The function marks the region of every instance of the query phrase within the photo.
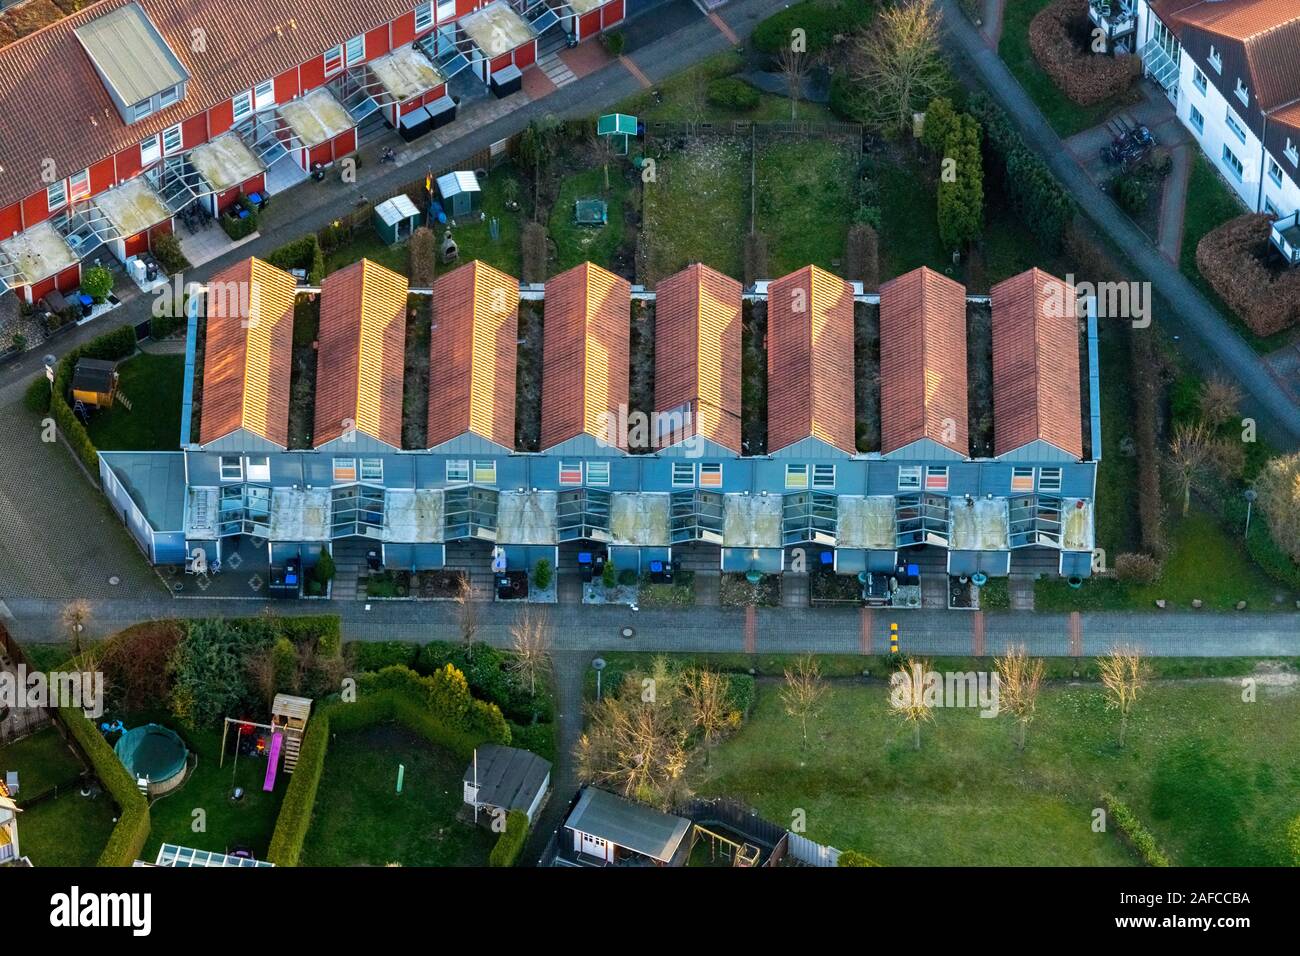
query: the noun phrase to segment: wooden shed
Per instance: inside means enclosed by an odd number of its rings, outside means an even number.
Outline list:
[[[99,408],[107,408],[112,406],[118,381],[118,375],[115,362],[89,358],[80,358],[75,368],[72,381],[72,396],[74,403],[79,402],[83,405]]]

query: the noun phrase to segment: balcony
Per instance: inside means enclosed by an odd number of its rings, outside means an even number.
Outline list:
[[[1291,267],[1300,264],[1300,209],[1286,217],[1274,220],[1271,225],[1270,238],[1272,244]]]
[[[1136,28],[1137,19],[1133,7],[1117,0],[1092,0],[1089,4],[1089,17],[1092,23],[1104,32],[1108,40],[1115,40],[1133,33]]]

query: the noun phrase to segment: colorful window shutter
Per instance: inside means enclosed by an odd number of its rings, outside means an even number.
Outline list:
[[[560,461],[559,482],[562,485],[582,485],[582,467],[581,462],[567,461]]]

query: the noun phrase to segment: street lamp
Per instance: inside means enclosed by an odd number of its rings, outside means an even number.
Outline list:
[[[606,666],[606,662],[603,658],[597,657],[592,661],[591,665],[596,674],[596,698],[598,702],[601,697],[601,674]]]
[[[1251,488],[1244,491],[1244,497],[1247,502],[1247,513],[1243,538],[1248,539],[1249,529],[1253,505],[1254,502],[1257,498],[1257,493],[1255,489]]]

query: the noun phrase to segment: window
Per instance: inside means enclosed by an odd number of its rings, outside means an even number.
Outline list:
[[[1300,165],[1300,151],[1290,138],[1287,138],[1284,153],[1293,165]]]
[[[787,464],[785,471],[785,488],[793,490],[804,490],[808,488],[809,469],[807,464]]]
[[[237,456],[220,456],[220,477],[222,481],[241,481],[243,477],[242,459]]]
[[[582,461],[562,460],[559,463],[559,485],[581,485],[583,477]]]
[[[270,482],[270,467],[269,456],[261,456],[259,457],[249,457],[245,459],[247,476],[249,481],[264,482]]]
[[[1270,179],[1278,186],[1282,186],[1282,170],[1279,164],[1270,156],[1268,160],[1268,171]]]
[[[1204,115],[1194,106],[1190,107],[1189,119],[1192,126],[1198,133],[1204,133]]]
[[[447,484],[468,483],[470,478],[470,466],[468,460],[447,460],[445,467],[445,476]]]
[[[1230,109],[1226,113],[1225,121],[1228,128],[1237,138],[1243,145],[1246,141],[1246,133]]]
[[[348,40],[345,46],[346,63],[351,66],[362,62],[365,58],[365,44],[364,35],[359,35]]]
[[[945,491],[948,489],[949,477],[949,470],[947,466],[928,466],[926,470],[926,481],[925,486],[926,490],[935,491]]]
[[[455,18],[456,12],[456,5],[455,0],[438,0],[437,5],[437,22],[442,23]]]
[[[1031,466],[1015,466],[1012,471],[1011,486],[1012,492],[1032,492],[1034,488],[1035,468]]]
[[[1264,201],[1265,211],[1275,218],[1281,218],[1281,214],[1280,211],[1276,205],[1271,199],[1266,197]]]
[[[67,186],[66,181],[62,180],[47,187],[47,205],[49,210],[54,210],[64,206],[67,202]]]
[[[1222,154],[1223,162],[1230,168],[1232,172],[1239,181],[1243,179],[1244,175],[1244,166],[1235,154],[1231,151],[1227,145],[1224,144]]]
[[[1208,56],[1210,64],[1218,73],[1222,73],[1222,59],[1221,55],[1215,46],[1211,45]]]
[[[831,489],[835,487],[836,467],[834,464],[818,464],[813,467],[812,483],[813,489]]]
[[[356,460],[352,458],[333,458],[333,481],[336,483],[345,483],[357,481]]]
[[[147,100],[137,104],[132,107],[132,122],[137,122],[151,115],[153,111],[153,105],[151,100]]]
[[[254,87],[253,92],[253,106],[255,110],[260,110],[265,109],[275,104],[274,81],[268,81]]]
[[[382,458],[369,457],[360,459],[360,477],[362,481],[373,482],[383,482],[383,462]]]
[[[244,91],[233,98],[232,102],[233,106],[233,120],[237,123],[248,116],[253,112],[253,104],[252,91]]]
[[[674,461],[672,464],[672,487],[693,487],[695,483],[695,468],[693,462]]]
[[[69,200],[73,202],[85,198],[90,195],[90,179],[89,170],[85,170],[72,176],[69,180]]]
[[[147,167],[158,161],[162,157],[159,137],[155,136],[147,140],[141,142],[140,146],[142,167]]]
[[[491,485],[496,483],[496,460],[476,460],[474,464],[473,482],[477,484],[486,484]]]
[[[610,479],[610,463],[607,461],[591,461],[586,464],[586,478],[587,484],[595,486],[608,486]]]
[[[1204,73],[1197,67],[1193,66],[1193,85],[1201,94],[1205,94],[1207,90],[1207,79]]]
[[[1062,481],[1062,469],[1059,467],[1044,467],[1040,470],[1039,481],[1039,490],[1045,492],[1060,492]]]
[[[722,487],[722,462],[702,462],[699,466],[699,487],[704,488],[712,488],[716,489]]]
[[[434,25],[434,9],[432,3],[425,3],[418,6],[415,10],[415,29],[417,33],[428,29]]]
[[[898,475],[898,486],[900,490],[913,490],[921,488],[921,470],[920,466],[910,466],[908,467],[900,467]]]
[[[180,86],[175,86],[162,91],[159,95],[160,108],[164,108],[174,104],[180,99]]]
[[[339,71],[343,66],[343,50],[342,46],[337,46],[327,51],[324,55],[324,71],[327,77]]]
[[[1243,104],[1249,105],[1249,91],[1247,86],[1238,77],[1234,92]]]
[[[180,125],[176,125],[165,130],[161,133],[163,151],[164,155],[169,155],[182,149],[182,129]]]

